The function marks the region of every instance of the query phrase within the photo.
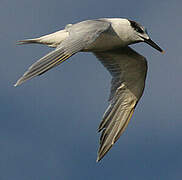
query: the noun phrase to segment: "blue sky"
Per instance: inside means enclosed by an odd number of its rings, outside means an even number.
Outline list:
[[[54,0],[50,1],[46,0],[27,1],[23,0],[2,0],[0,8],[0,20],[1,24],[0,33],[1,44],[0,77],[1,86],[0,91],[0,112],[1,116],[0,123],[0,180],[67,180],[74,179],[101,180],[122,179],[133,180],[137,179],[160,180],[179,180],[182,176],[182,143],[181,138],[182,120],[181,101],[182,97],[181,88],[182,67],[181,52],[181,30],[182,2],[178,0],[144,1],[130,1],[80,0]],[[163,55],[146,44],[142,43],[131,46],[147,58],[149,67],[145,91],[143,96],[126,131],[102,161],[96,163],[99,135],[96,131],[103,113],[108,105],[107,99],[109,95],[111,78],[109,74],[91,53],[78,53],[61,66],[55,68],[45,74],[30,81],[16,88],[12,86],[29,66],[52,49],[39,45],[17,46],[15,41],[27,38],[36,37],[62,29],[66,24],[88,19],[100,18],[101,17],[126,17],[138,21],[146,27],[152,39],[167,52]]]

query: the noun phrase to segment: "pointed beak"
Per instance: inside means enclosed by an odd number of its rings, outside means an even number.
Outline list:
[[[154,42],[149,38],[149,39],[144,38],[144,42],[148,44],[154,48],[162,53],[164,53],[164,50],[163,50]]]

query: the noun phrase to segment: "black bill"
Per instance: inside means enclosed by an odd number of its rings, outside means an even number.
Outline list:
[[[150,39],[144,39],[144,43],[145,42],[148,44],[162,53],[164,53],[164,51],[154,42]]]

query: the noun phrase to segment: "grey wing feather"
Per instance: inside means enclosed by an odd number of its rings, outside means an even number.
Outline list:
[[[38,75],[40,75],[63,62],[76,53],[84,49],[88,45],[96,40],[96,39],[100,34],[101,33],[108,29],[110,25],[110,23],[100,20],[87,20],[89,21],[84,21],[67,27],[66,29],[69,33],[69,37],[62,41],[62,43],[53,51],[49,53],[40,59],[31,66],[29,68],[20,79],[16,82],[15,86],[19,85],[28,80]]]
[[[40,75],[47,71],[51,68],[55,66],[61,61],[65,60],[65,57],[68,57],[68,54],[64,53],[64,50],[62,49],[57,49],[49,53],[33,64],[32,64],[19,80],[18,80],[14,86],[17,86],[30,79],[38,75]],[[63,58],[62,59],[62,60],[59,59]]]
[[[98,52],[94,53],[96,56],[108,70],[113,78],[111,84],[111,92],[109,100],[110,104],[108,108],[104,114],[103,119],[99,127],[99,132],[102,131],[100,139],[100,148],[99,148],[97,161],[101,160],[103,157],[117,140],[123,132],[127,126],[136,106],[136,105],[143,93],[145,82],[147,70],[147,63],[145,58],[137,53],[129,47],[125,47],[127,48],[123,48],[115,50],[103,52]]]

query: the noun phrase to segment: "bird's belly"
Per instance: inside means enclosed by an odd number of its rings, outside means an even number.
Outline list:
[[[90,44],[82,50],[85,51],[103,51],[112,49],[124,46],[126,46],[126,45],[119,37],[108,34],[103,33],[103,34],[100,35],[94,42]]]

